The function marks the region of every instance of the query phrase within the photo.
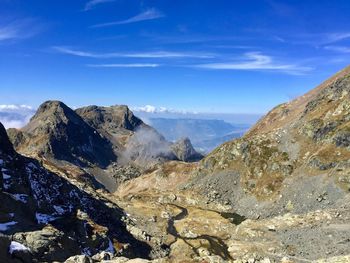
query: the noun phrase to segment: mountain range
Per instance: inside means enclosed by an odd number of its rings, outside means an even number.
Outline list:
[[[276,106],[241,137],[224,143],[204,157],[195,151],[190,140],[185,138],[177,142],[170,142],[155,129],[139,119],[125,106],[100,107],[90,106],[73,110],[60,101],[48,101],[42,104],[26,126],[21,129],[6,129],[0,124],[0,195],[2,201],[0,205],[0,262],[250,262],[334,262],[350,262],[350,254],[350,67],[347,67],[308,93],[289,102]],[[220,122],[211,126],[226,125]]]

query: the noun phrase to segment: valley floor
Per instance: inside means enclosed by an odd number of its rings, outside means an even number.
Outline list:
[[[141,193],[121,196],[116,198],[117,203],[126,211],[129,216],[128,228],[133,235],[148,242],[153,248],[162,244],[161,254],[153,256],[164,256],[166,262],[262,262],[349,262],[349,257],[350,231],[350,206],[334,209],[319,210],[303,214],[295,214],[289,213],[266,219],[247,219],[235,213],[225,213],[225,209],[222,205],[208,204],[192,193],[180,192],[175,194],[167,192],[159,193],[145,191]],[[328,258],[323,261],[322,258]]]

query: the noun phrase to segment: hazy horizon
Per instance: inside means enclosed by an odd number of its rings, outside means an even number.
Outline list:
[[[251,125],[255,123],[263,114],[255,114],[233,113],[219,113],[197,112],[193,112],[179,111],[171,109],[167,109],[163,108],[160,109],[146,105],[149,107],[130,107],[136,116],[142,119],[145,123],[151,124],[151,119],[154,118],[179,119],[190,119],[213,120],[221,120],[229,123],[236,124],[240,124]],[[26,125],[29,121],[31,117],[35,114],[37,107],[33,107],[28,105],[20,105],[10,104],[8,105],[0,105],[0,122],[7,128],[20,128]],[[76,109],[76,107],[69,106],[73,109]]]

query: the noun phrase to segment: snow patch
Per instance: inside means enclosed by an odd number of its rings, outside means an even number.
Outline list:
[[[28,195],[24,194],[14,194],[10,195],[13,196],[11,197],[17,201],[19,201],[23,203],[27,203]]]
[[[6,191],[7,190],[11,187],[11,184],[3,182],[3,187]]]
[[[18,223],[14,221],[9,221],[11,222],[4,223],[0,223],[0,231],[6,231],[12,226]]]
[[[11,178],[11,176],[7,174],[3,173],[3,179],[6,180]]]
[[[55,210],[59,215],[63,215],[65,213],[65,209],[61,206],[55,205],[53,206]]]
[[[30,169],[34,169],[38,167],[33,163],[31,162],[27,164],[27,167]]]
[[[92,254],[92,253],[89,248],[83,248],[82,251],[83,254],[87,256],[91,256]]]
[[[0,164],[1,166],[5,163],[4,162],[1,158],[0,160]]]
[[[12,254],[14,253],[12,252],[19,251],[30,251],[29,248],[28,248],[22,244],[15,241],[12,241],[10,244],[9,249],[9,253]]]
[[[36,217],[38,224],[46,224],[56,219],[58,218],[51,215],[39,213],[36,213]]]
[[[104,251],[112,253],[113,255],[115,251],[112,241],[109,239],[109,241],[108,248]]]

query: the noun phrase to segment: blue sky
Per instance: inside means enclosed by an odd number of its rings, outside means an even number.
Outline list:
[[[23,104],[36,107],[46,99],[60,99],[72,107],[92,104],[103,105],[126,104],[136,108],[147,105],[185,111],[231,113],[264,113],[275,105],[289,100],[304,93],[347,65],[350,58],[350,1],[320,1],[234,0],[175,0],[142,1],[130,0],[38,1],[0,0],[0,104]]]

